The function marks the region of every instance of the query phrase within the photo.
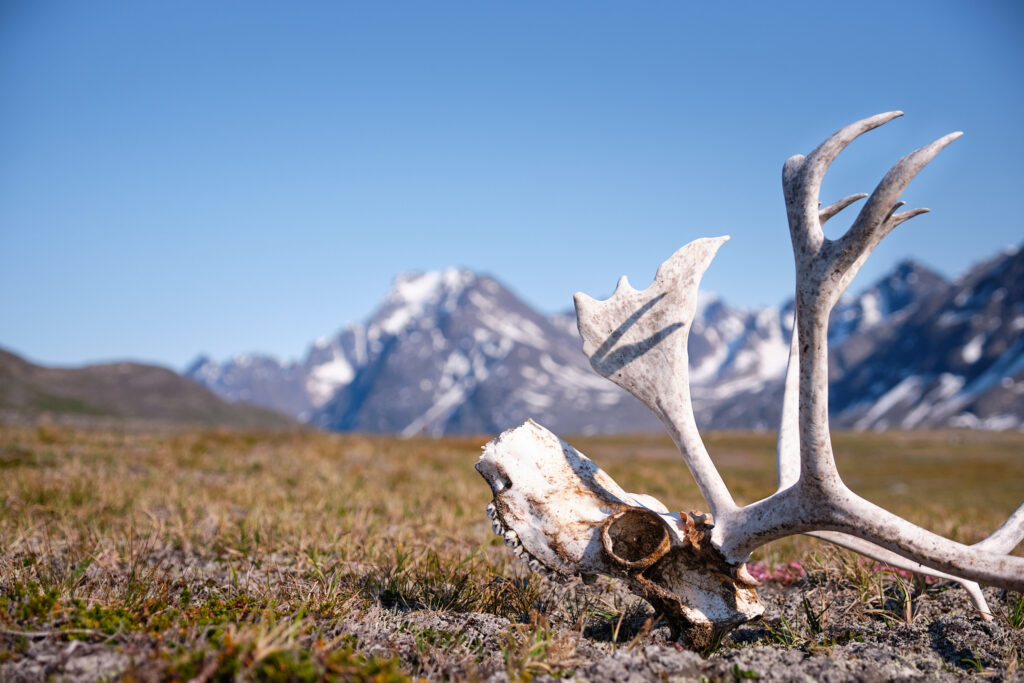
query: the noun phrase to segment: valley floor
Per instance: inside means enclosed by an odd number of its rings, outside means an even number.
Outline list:
[[[492,533],[484,510],[491,492],[472,468],[484,439],[405,440],[324,433],[148,432],[21,425],[0,427],[0,680],[320,680],[491,679],[678,680],[929,680],[981,675],[998,680],[1024,680],[1024,597],[987,589],[996,620],[982,622],[958,586],[900,575],[803,537],[770,546],[752,560],[767,578],[759,592],[767,608],[764,619],[738,629],[707,652],[690,652],[671,641],[647,605],[610,581],[592,587],[553,584],[532,573]],[[971,543],[993,530],[1024,498],[1024,434],[945,432],[844,435],[835,438],[839,468],[852,488],[885,507],[952,538]],[[570,439],[629,490],[651,492],[675,509],[699,508],[697,490],[666,438],[651,436]],[[706,443],[737,498],[746,503],[771,492],[774,469],[771,435],[712,433]]]

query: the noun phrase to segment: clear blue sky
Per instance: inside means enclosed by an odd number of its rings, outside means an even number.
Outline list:
[[[1024,237],[1017,201],[1024,187],[1024,4],[1017,2],[505,2],[7,2],[0,4],[0,344],[40,362],[66,364],[128,357],[180,367],[200,351],[220,357],[253,349],[296,358],[310,341],[369,314],[397,272],[459,265],[491,273],[543,311],[567,310],[574,290],[607,296],[621,273],[644,287],[660,261],[692,238],[730,233],[704,284],[738,306],[778,304],[791,292],[792,260],[780,187],[780,166],[789,155],[807,152],[839,126],[877,112],[901,108],[907,115],[855,143],[836,163],[823,188],[823,202],[872,188],[892,163],[911,150],[955,129],[966,133],[919,176],[904,199],[934,211],[901,226],[868,262],[855,288],[910,255],[950,275]]]

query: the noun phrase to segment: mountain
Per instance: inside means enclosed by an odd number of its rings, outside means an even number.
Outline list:
[[[793,321],[793,303],[790,299],[779,309],[769,307],[752,311],[736,311],[712,298],[714,304],[698,310],[690,340],[694,410],[699,425],[720,429],[774,429],[778,424]],[[928,298],[947,295],[952,284],[922,264],[908,260],[900,263],[889,273],[857,295],[844,295],[833,310],[829,323],[830,375],[834,383],[856,364],[869,362],[873,354],[876,330],[883,325],[896,326]],[[712,349],[702,356],[704,347]]]
[[[230,401],[250,402],[284,414],[291,415],[302,421],[310,421],[317,410],[333,397],[336,392],[354,379],[356,371],[366,363],[367,346],[364,326],[354,324],[332,338],[321,338],[310,348],[303,362],[283,362],[268,355],[256,353],[240,354],[223,362],[217,362],[205,355],[200,355],[185,369],[185,375]]]
[[[859,429],[906,428],[950,426],[1019,429],[1024,425],[1024,252],[1013,248],[971,270],[955,283],[920,300],[903,315],[876,329],[872,339],[859,342],[870,349],[869,359],[852,361],[849,368],[831,381],[830,406],[839,424]]]
[[[924,300],[932,297],[946,295],[953,286],[941,276],[921,264],[911,260],[903,260],[891,272],[855,297],[844,296],[834,310],[830,319],[829,340],[832,345],[840,343],[849,337],[874,328],[883,323],[904,317]]]
[[[234,401],[244,397],[264,405],[282,405],[282,394],[274,395],[274,387],[287,387],[293,406],[304,406],[296,415],[327,429],[413,434],[480,433],[499,431],[512,422],[543,414],[547,425],[573,434],[656,429],[658,422],[635,399],[591,371],[581,352],[577,333],[560,317],[549,318],[537,313],[494,279],[465,270],[449,269],[444,271],[400,275],[381,307],[363,324],[350,326],[334,337],[316,342],[301,362],[284,364],[264,358],[241,356],[219,365],[203,358],[188,369],[187,375]],[[305,392],[302,400],[293,398],[299,386]]]
[[[218,394],[234,402],[258,403],[269,409],[280,413],[298,416],[308,413],[311,406],[311,400],[305,389],[306,378],[302,368],[295,363],[283,364],[270,356],[255,354],[241,354],[223,364],[218,364],[206,356],[199,356],[184,373]]]
[[[241,355],[220,364],[201,356],[185,374],[231,400],[245,400],[280,409],[324,428],[405,434],[480,433],[499,431],[530,417],[540,417],[547,427],[567,433],[608,433],[660,429],[658,421],[635,399],[594,372],[582,352],[574,314],[541,316],[493,278],[466,270],[450,269],[440,272],[400,274],[382,305],[365,323],[348,327],[335,337],[318,341],[300,362],[285,363],[257,354]],[[736,395],[758,391],[784,371],[788,350],[777,310],[741,311],[710,295],[701,299],[700,311],[690,334],[695,398],[702,401],[698,419],[702,425],[744,421],[748,416],[719,408]],[[766,405],[767,416],[756,422],[766,427],[774,406]]]
[[[788,362],[788,338],[780,310],[773,308],[746,310],[732,308],[713,295],[701,295],[698,300],[698,308],[691,330],[689,341],[691,372],[691,391],[697,423],[702,428],[731,429],[767,429],[778,421],[779,402],[769,399]]]
[[[210,391],[165,368],[134,363],[99,364],[76,368],[49,368],[33,364],[0,348],[0,419],[30,419],[45,414],[83,420],[111,418],[252,428],[280,428],[297,426],[294,420],[255,406],[226,402]]]
[[[382,305],[365,321],[314,343],[300,361],[286,362],[254,353],[220,362],[200,357],[185,374],[232,401],[244,400],[280,410],[323,428],[405,434],[494,433],[532,417],[561,433],[602,433],[659,429],[657,422],[636,400],[593,372],[583,354],[573,314],[542,316],[491,277],[466,270],[450,269],[440,272],[400,274]],[[1007,251],[952,283],[920,264],[908,260],[855,296],[843,297],[830,320],[830,400],[835,425],[852,428],[967,426],[1019,429],[1024,412],[1014,377],[1024,371],[1020,330],[1024,328],[1019,251]],[[792,321],[792,303],[755,310],[736,309],[712,294],[702,294],[690,334],[691,388],[697,421],[701,428],[771,429],[778,422]]]

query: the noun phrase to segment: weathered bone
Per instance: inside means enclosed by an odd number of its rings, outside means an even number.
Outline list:
[[[778,443],[779,489],[772,497],[738,508],[696,431],[689,391],[687,342],[700,278],[725,238],[701,239],[684,246],[660,267],[652,285],[638,292],[623,277],[612,297],[604,302],[576,294],[577,317],[585,352],[595,370],[635,395],[662,420],[680,450],[714,517],[713,525],[700,515],[672,515],[652,497],[626,493],[591,462],[532,421],[488,444],[478,467],[496,496],[489,510],[497,530],[532,566],[566,576],[600,573],[627,579],[632,589],[668,616],[675,630],[698,645],[714,634],[762,613],[744,564],[752,551],[768,542],[797,533],[810,534],[895,566],[960,581],[984,617],[992,617],[977,582],[1024,592],[1024,558],[1008,555],[1024,538],[1024,504],[990,537],[972,546],[956,543],[913,525],[857,496],[842,483],[834,463],[827,415],[827,327],[830,311],[875,246],[896,226],[928,209],[899,212],[899,196],[917,173],[960,133],[952,133],[904,157],[889,171],[865,203],[850,229],[836,241],[825,238],[821,224],[866,195],[852,195],[821,209],[818,195],[824,174],[840,152],[856,137],[903,114],[891,111],[843,127],[806,157],[795,155],[783,165],[783,185],[797,270],[794,331]]]
[[[487,445],[476,467],[491,487],[494,499],[487,509],[495,531],[533,569],[554,578],[567,579],[578,576],[587,580],[598,573],[627,580],[632,590],[653,604],[668,619],[673,631],[684,635],[697,646],[711,642],[715,635],[761,615],[764,610],[756,596],[755,582],[742,566],[729,565],[711,545],[708,532],[711,526],[706,515],[670,513],[661,502],[650,496],[628,493],[590,460],[532,420],[517,428],[506,432]]]
[[[725,509],[736,506],[702,442],[695,423],[689,390],[687,338],[696,310],[699,281],[718,249],[729,237],[697,239],[680,249],[658,268],[654,281],[647,289],[637,292],[622,276],[612,297],[605,301],[597,301],[582,293],[575,294],[578,325],[583,341],[583,350],[596,371],[636,396],[660,418],[681,451],[715,518]]]

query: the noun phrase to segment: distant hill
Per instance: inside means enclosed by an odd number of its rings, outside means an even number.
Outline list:
[[[193,381],[165,368],[135,363],[98,364],[77,368],[52,368],[36,365],[0,348],[0,418],[33,418],[45,415],[80,420],[124,419],[217,426],[278,429],[297,425],[290,418],[263,408],[241,403],[229,403]]]

